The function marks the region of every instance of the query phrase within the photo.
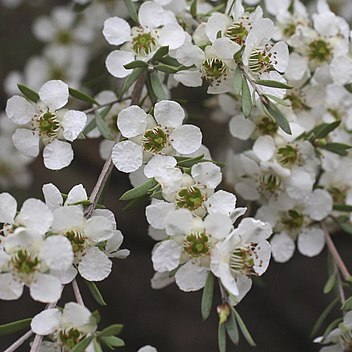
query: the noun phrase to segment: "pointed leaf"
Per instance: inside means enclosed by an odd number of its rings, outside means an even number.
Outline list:
[[[82,101],[86,102],[90,104],[94,104],[99,106],[100,104],[92,97],[91,97],[85,93],[73,88],[69,88],[69,94],[73,97]]]
[[[320,328],[325,321],[329,314],[337,304],[339,302],[339,298],[336,297],[324,310],[321,314],[318,319],[314,325],[311,333],[311,337],[316,336]]]
[[[269,115],[270,116],[276,121],[281,129],[288,134],[292,134],[290,126],[286,118],[283,114],[274,104],[269,101],[269,102],[264,103],[265,108],[266,108]]]
[[[169,52],[169,46],[162,46],[164,47],[160,47],[155,53],[152,58],[152,60],[157,60],[161,59],[166,56]]]
[[[96,120],[95,118],[91,120],[85,128],[82,133],[84,134],[82,135],[86,135],[90,132],[97,126],[96,124]],[[102,118],[106,118],[105,117],[111,109],[112,105],[110,105],[101,110],[99,112]]]
[[[345,216],[341,216],[336,219],[336,220],[341,229],[345,232],[349,234],[352,234],[352,225],[350,221],[349,222],[349,217]]]
[[[269,94],[264,94],[266,97],[276,102],[277,103],[286,107],[290,107],[291,105],[290,103],[273,95]]]
[[[258,85],[260,85],[274,88],[285,89],[292,89],[292,87],[284,83],[278,81],[272,80],[258,80],[254,82]]]
[[[233,312],[231,309],[230,315],[227,320],[225,324],[225,325],[227,332],[227,333],[231,340],[235,345],[237,345],[239,341],[239,333],[237,323]]]
[[[120,338],[113,336],[105,336],[100,339],[101,341],[102,342],[108,346],[115,347],[121,347],[125,346],[125,342]]]
[[[209,317],[211,311],[213,299],[214,287],[214,276],[211,271],[209,271],[203,291],[201,303],[201,309],[202,319],[205,320]]]
[[[127,76],[125,80],[119,96],[121,98],[128,90],[132,85],[139,77],[145,70],[144,68],[135,68],[129,76]]]
[[[125,65],[124,66],[125,70],[126,69],[143,68],[144,69],[148,68],[148,64],[145,62],[141,60],[136,60],[138,61],[133,61]]]
[[[234,91],[235,95],[240,95],[240,94],[242,90],[242,81],[243,79],[242,74],[242,70],[241,70],[238,65],[235,70],[234,77]]]
[[[342,318],[338,318],[331,323],[329,325],[325,331],[322,339],[321,343],[324,343],[324,341],[330,332],[338,326],[343,319]]]
[[[71,352],[85,352],[86,349],[93,339],[93,336],[87,336],[82,340],[74,347],[71,350]]]
[[[84,280],[85,283],[88,287],[93,297],[98,304],[102,306],[106,306],[107,305],[102,296],[98,288],[95,283],[87,280]]]
[[[0,325],[0,336],[11,334],[20,331],[29,327],[31,322],[32,318],[26,318],[28,319],[24,319],[9,323],[8,324]]]
[[[246,118],[249,117],[253,106],[251,95],[248,84],[247,79],[244,77],[242,77],[242,110],[243,114]]]
[[[18,87],[21,92],[26,98],[35,103],[37,103],[38,102],[40,98],[39,99],[39,94],[33,90],[26,86],[22,84],[17,84]]]
[[[93,340],[94,352],[103,352],[102,348],[99,342],[95,339]]]
[[[100,332],[97,334],[101,337],[106,336],[110,336],[117,335],[122,331],[123,327],[123,325],[121,324],[114,324],[104,329]]]
[[[125,5],[132,20],[136,23],[138,23],[138,15],[133,1],[131,0],[124,0]]]
[[[320,147],[320,148],[342,156],[347,156],[348,154],[348,149],[351,149],[352,147],[352,146],[346,144],[340,143],[328,143],[321,146]]]
[[[233,311],[236,319],[238,323],[240,329],[242,333],[247,341],[251,346],[255,347],[256,345],[244,322],[237,311],[233,308],[232,309]]]
[[[336,281],[336,275],[334,272],[329,278],[324,287],[324,291],[323,289],[324,294],[326,294],[330,293],[333,288],[334,288]]]
[[[341,211],[352,212],[352,205],[337,204],[336,203],[333,207],[334,210]]]
[[[224,324],[219,323],[218,330],[218,342],[219,352],[226,352],[226,330]]]
[[[161,83],[159,76],[157,72],[151,72],[150,74],[150,78],[151,88],[157,99],[162,100],[166,100],[167,98],[167,97]]]
[[[190,13],[193,18],[196,18],[197,14],[197,0],[193,0],[190,8]]]
[[[192,158],[186,158],[182,160],[179,160],[176,156],[177,164],[178,166],[183,167],[189,168],[198,163],[204,158],[204,154],[200,154],[202,155]]]
[[[343,305],[342,304],[341,310],[346,311],[348,311],[352,309],[352,296],[347,299],[346,300]]]
[[[154,187],[158,185],[158,182],[153,178],[152,178],[147,181],[141,185],[138,186],[124,193],[120,198],[120,200],[132,200],[147,195]]]
[[[335,121],[331,123],[324,123],[317,126],[310,131],[306,134],[306,139],[321,139],[327,137],[329,133],[336,129],[341,123],[341,120],[337,121]]]
[[[113,141],[115,140],[115,138],[111,130],[108,126],[108,125],[101,115],[99,111],[96,111],[95,114],[95,118],[97,127],[102,136],[106,139]]]

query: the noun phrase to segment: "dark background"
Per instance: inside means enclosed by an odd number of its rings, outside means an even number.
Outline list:
[[[159,352],[217,352],[217,318],[215,307],[220,301],[219,291],[215,294],[213,311],[208,321],[203,322],[200,313],[201,292],[183,293],[174,284],[162,290],[154,290],[149,286],[153,271],[150,256],[154,241],[147,236],[147,227],[143,206],[128,212],[122,210],[124,204],[117,199],[130,187],[127,176],[114,170],[106,200],[106,206],[116,214],[119,229],[123,232],[125,239],[122,248],[129,248],[132,252],[126,260],[114,260],[113,272],[107,279],[98,285],[108,305],[100,308],[91,297],[83,282],[78,280],[86,304],[91,311],[98,309],[101,315],[101,328],[113,323],[121,323],[125,325],[121,336],[128,346],[120,350],[133,352],[143,345],[149,344],[155,346]],[[309,335],[314,324],[321,312],[330,302],[332,298],[323,294],[323,288],[327,278],[326,249],[318,257],[311,259],[298,254],[287,264],[281,265],[272,262],[266,274],[255,284],[250,292],[240,304],[238,309],[258,345],[255,349],[248,346],[243,337],[238,348],[228,344],[228,351],[289,352],[299,352],[318,351],[320,347],[314,345]],[[8,71],[15,69],[21,70],[27,59],[34,53],[39,53],[41,46],[33,37],[30,29],[33,18],[43,13],[48,13],[55,4],[63,4],[65,1],[46,1],[36,6],[25,5],[13,10],[0,7],[0,86]],[[103,164],[98,155],[98,140],[74,141],[75,160],[69,168],[56,172],[44,169],[41,156],[30,166],[34,182],[28,191],[9,190],[20,202],[29,197],[42,198],[41,188],[44,183],[52,182],[63,192],[67,192],[74,184],[83,183],[88,193],[92,190]],[[27,289],[19,301],[0,301],[0,324],[32,316],[38,313],[44,305],[31,300]],[[205,131],[204,142],[213,151],[220,147],[220,143],[226,134],[226,124],[220,124],[204,118],[195,122]],[[333,238],[346,262],[350,267],[351,246],[347,235],[339,235]],[[0,351],[5,350],[20,334],[8,336],[0,336]],[[69,284],[65,289],[61,304],[74,299]],[[190,108],[199,111],[199,94],[193,93]],[[6,102],[5,94],[0,87],[0,110],[4,110]],[[340,315],[337,308],[330,316],[325,326]],[[25,344],[17,351],[29,351],[29,344]],[[189,96],[188,91],[176,93],[185,96]]]

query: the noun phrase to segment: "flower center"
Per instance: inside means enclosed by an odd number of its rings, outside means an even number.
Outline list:
[[[322,62],[330,61],[332,53],[332,51],[331,47],[329,43],[321,39],[319,39],[314,41],[309,44],[309,51],[308,55],[311,60],[315,60],[319,63],[324,63]]]
[[[209,58],[205,60],[204,60],[202,64],[201,70],[204,77],[211,83],[215,80],[218,86],[220,84],[222,79],[226,79],[228,72],[228,66],[221,59],[217,58]]]
[[[229,39],[233,41],[242,46],[244,44],[248,34],[248,31],[241,22],[236,22],[229,26],[225,34]]]
[[[59,31],[56,36],[56,41],[61,44],[67,44],[71,43],[73,38],[72,37],[71,33],[69,31],[61,30],[63,31]]]
[[[51,142],[58,134],[60,127],[60,123],[58,118],[57,115],[51,112],[46,112],[41,115],[35,115],[33,119],[33,124],[35,128],[39,133],[40,137],[42,138],[43,142]]]
[[[18,273],[27,275],[32,274],[36,271],[38,266],[40,262],[36,255],[33,254],[28,252],[27,250],[22,249],[18,251],[12,256],[11,260],[13,267]]]
[[[304,219],[304,218],[303,214],[296,210],[292,209],[282,213],[281,220],[281,222],[289,231],[301,229],[303,225]]]
[[[340,339],[341,343],[344,347],[344,352],[352,352],[352,333],[351,329],[346,326],[342,324],[340,324],[339,327],[341,331]]]
[[[291,23],[289,24],[283,29],[283,33],[286,37],[290,37],[294,35],[296,31],[296,29],[297,27],[295,23]]]
[[[273,195],[277,195],[281,189],[282,187],[282,183],[281,179],[277,175],[269,173],[262,173],[264,174],[260,175],[259,182],[259,191],[263,196],[268,197],[272,196]]]
[[[73,252],[76,253],[80,252],[84,250],[86,245],[86,241],[85,238],[84,233],[78,230],[70,230],[66,232],[65,235],[67,237],[71,243]]]
[[[179,191],[176,198],[176,203],[177,207],[182,208],[186,208],[190,210],[191,211],[195,210],[201,206],[203,202],[203,196],[201,190],[196,187],[192,186],[190,187],[184,188]]]
[[[132,38],[132,50],[138,55],[147,55],[151,53],[156,47],[157,44],[155,39],[149,31],[145,33],[141,30],[137,31],[137,35]]]
[[[277,158],[279,163],[284,166],[291,166],[295,164],[300,159],[300,155],[296,148],[295,148],[291,145],[287,145],[285,146],[279,147],[277,153]]]
[[[184,239],[183,247],[185,252],[191,257],[198,257],[208,255],[210,251],[210,244],[209,237],[203,232],[194,232],[190,234]]]
[[[264,116],[266,117],[261,118],[259,122],[257,123],[257,127],[261,133],[261,134],[266,135],[273,135],[277,132],[278,128],[278,126],[276,122],[272,119],[268,117]]]
[[[277,62],[276,58],[277,52],[268,52],[269,47],[270,46],[266,45],[264,50],[261,50],[257,49],[253,50],[250,56],[249,61],[248,68],[254,73],[262,73],[267,72],[275,70],[274,69],[273,63],[277,64]]]
[[[69,347],[70,349],[72,348],[80,342],[85,335],[77,329],[73,328],[68,328],[70,329],[65,329],[60,331],[59,334],[59,338],[62,344],[65,346]]]
[[[295,110],[301,110],[306,108],[306,106],[302,98],[297,94],[291,94],[293,93],[289,94],[285,97],[291,102],[292,109]]]
[[[145,150],[152,153],[160,153],[168,144],[168,136],[161,127],[155,127],[152,129],[150,129],[145,132],[143,138],[143,145]]]
[[[334,204],[344,204],[346,200],[346,194],[347,190],[345,189],[332,186],[328,189],[328,191],[332,197],[334,202]]]
[[[230,259],[229,264],[231,270],[234,275],[241,274],[248,275],[256,275],[254,268],[253,250],[255,249],[256,245],[252,245],[242,246],[236,247],[230,255]]]

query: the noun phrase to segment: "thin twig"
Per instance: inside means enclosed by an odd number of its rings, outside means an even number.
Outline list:
[[[19,347],[27,340],[33,335],[33,331],[31,330],[28,331],[22,336],[18,339],[10,346],[3,352],[14,352]]]
[[[330,234],[327,229],[324,223],[322,223],[322,228],[324,232],[325,237],[328,248],[333,258],[333,259],[340,271],[342,276],[345,280],[348,280],[351,276],[346,266],[336,248],[333,241],[332,240]]]
[[[84,303],[82,296],[80,292],[80,290],[77,282],[75,278],[72,282],[72,285],[74,293],[77,303],[83,306],[85,306]]]
[[[125,98],[119,98],[109,102],[99,105],[95,107],[90,108],[83,111],[83,113],[90,113],[100,109],[101,108],[118,103],[127,100],[131,98],[129,97]]]
[[[334,264],[336,268],[337,274],[336,272],[337,278],[338,289],[339,293],[340,301],[342,305],[344,304],[346,299],[345,298],[345,293],[344,291],[342,278],[340,272],[338,270],[336,263],[334,263]]]

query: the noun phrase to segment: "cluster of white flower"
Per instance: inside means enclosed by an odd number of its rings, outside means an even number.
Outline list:
[[[56,304],[63,286],[73,281],[77,273],[90,282],[104,280],[111,272],[111,257],[125,258],[130,251],[119,249],[123,240],[112,211],[96,207],[114,164],[118,170],[129,174],[133,188],[122,195],[121,200],[152,200],[145,210],[150,236],[157,241],[152,252],[153,266],[156,272],[151,281],[153,288],[162,288],[174,281],[183,292],[203,289],[202,309],[203,319],[209,315],[216,276],[224,302],[219,307],[219,349],[223,352],[227,333],[234,343],[239,342],[229,325],[237,321],[249,344],[253,341],[235,307],[251,288],[253,276],[261,276],[267,269],[272,255],[275,261],[284,263],[294,255],[296,240],[299,253],[311,257],[318,255],[327,243],[336,263],[325,291],[331,291],[334,285],[339,285],[342,304],[344,299],[340,270],[344,280],[351,281],[326,229],[336,230],[336,225],[352,233],[352,183],[349,176],[352,165],[349,151],[352,147],[352,75],[351,32],[347,21],[331,12],[326,0],[317,0],[317,13],[310,15],[300,0],[264,1],[266,12],[252,0],[230,0],[220,4],[203,1],[162,0],[134,2],[128,0],[121,14],[113,1],[108,6],[89,0],[76,0],[73,8],[61,7],[54,9],[50,16],[37,19],[33,27],[34,35],[46,44],[43,57],[29,59],[23,80],[33,89],[19,84],[23,96],[16,95],[7,100],[6,116],[19,127],[12,135],[13,144],[24,156],[37,157],[43,143],[44,166],[56,171],[68,166],[74,158],[70,142],[80,138],[101,138],[100,155],[106,162],[90,199],[82,185],[75,186],[65,198],[53,184],[43,185],[45,203],[36,199],[27,199],[18,213],[16,200],[8,193],[0,193],[0,221],[3,225],[0,246],[0,299],[18,299],[27,285],[34,300]],[[77,298],[78,303],[67,303],[62,311],[53,305],[32,319],[32,332],[48,338],[40,346],[42,351],[101,350],[100,343],[109,347],[120,347],[122,342],[117,338],[118,328],[97,332],[97,320]],[[218,122],[228,122],[229,131],[239,149],[225,137],[221,142],[226,149],[226,164],[223,171],[203,143],[200,127],[182,123],[189,117],[181,104],[172,99],[172,87],[189,87],[206,86],[206,91],[211,97],[207,103]],[[89,60],[103,45],[95,33],[100,31],[114,49],[105,59],[106,70],[115,78],[125,79],[118,91],[108,90],[98,92],[94,98],[67,85],[80,86]],[[336,330],[328,330],[318,342],[335,344],[321,351],[346,351],[352,347],[350,311]],[[83,111],[65,108],[70,95],[93,107]],[[8,92],[12,92],[18,73],[7,79]],[[227,186],[236,194],[216,188],[222,183],[223,173]],[[237,207],[237,196],[245,203],[249,207]],[[140,351],[156,351],[152,346],[145,346]],[[251,213],[251,202],[255,203],[256,214]]]

